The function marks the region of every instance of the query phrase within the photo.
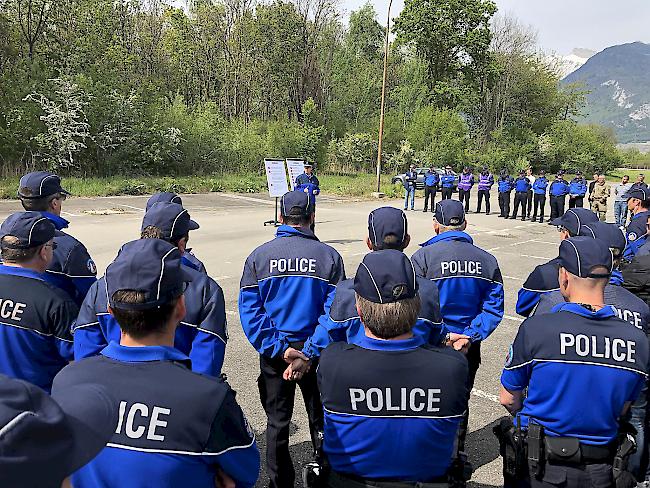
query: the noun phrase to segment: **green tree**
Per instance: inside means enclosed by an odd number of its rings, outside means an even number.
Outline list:
[[[465,161],[464,156],[468,141],[468,133],[467,126],[457,113],[449,110],[438,110],[431,106],[426,106],[417,110],[414,115],[406,130],[407,138],[416,152],[416,156],[426,165],[432,164],[439,166],[450,164],[456,167],[462,166]]]

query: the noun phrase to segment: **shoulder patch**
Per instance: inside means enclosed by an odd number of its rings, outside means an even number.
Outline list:
[[[628,235],[628,240],[633,241],[637,239],[637,234],[634,232],[630,232]]]
[[[87,263],[87,267],[90,273],[91,273],[94,275],[96,275],[97,271],[96,265],[92,259],[88,259]]]
[[[506,368],[510,366],[512,362],[514,354],[513,350],[513,346],[514,345],[510,344],[507,356],[505,362],[504,367],[506,367]]]

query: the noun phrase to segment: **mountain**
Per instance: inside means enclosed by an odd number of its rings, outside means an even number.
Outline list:
[[[636,42],[610,47],[590,57],[586,63],[563,79],[563,83],[583,82],[590,92],[587,96],[587,106],[585,112],[585,121],[613,127],[621,143],[650,141],[650,44]]]
[[[587,60],[595,54],[595,51],[583,48],[575,48],[569,55],[563,56],[552,54],[546,57],[549,64],[554,68],[561,78],[563,78],[575,71],[587,62]]]

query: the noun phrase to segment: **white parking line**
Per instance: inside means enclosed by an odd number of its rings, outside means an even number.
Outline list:
[[[132,209],[144,212],[146,210],[143,208],[137,207],[129,205],[123,204],[114,204],[118,206]]]
[[[76,217],[80,217],[80,215],[67,212],[63,211],[61,211],[61,213],[67,216]]]
[[[472,388],[471,393],[471,394],[481,398],[483,398],[495,403],[500,404],[500,403],[499,399],[497,395],[491,394],[475,388]]]
[[[520,317],[517,317],[508,315],[504,315],[503,318],[509,320],[521,323],[524,319]]]
[[[531,242],[537,242],[536,239],[528,239],[530,240],[523,241],[507,244],[503,246],[495,247],[490,249],[486,249],[486,251],[490,252],[495,251],[501,249],[505,247],[510,247],[525,244]]]

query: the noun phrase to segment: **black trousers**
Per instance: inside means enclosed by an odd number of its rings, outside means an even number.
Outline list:
[[[594,487],[605,488],[615,488],[616,484],[613,480],[612,466],[607,464],[594,464],[573,466],[565,465],[559,465],[546,463],[544,474],[540,480],[536,479],[530,472],[528,478],[517,480],[510,480],[504,484],[504,488],[556,488],[560,487],[569,488],[590,488]]]
[[[553,219],[563,215],[565,210],[565,196],[556,196],[550,195],[550,205],[551,211],[550,218]]]
[[[529,219],[531,214],[533,203],[533,193],[532,189],[528,191],[527,196],[527,217],[529,217]]]
[[[425,191],[424,210],[425,212],[429,208],[428,206],[429,198],[431,201],[431,211],[434,212],[435,202],[435,198],[437,191],[437,187],[435,186],[425,186]]]
[[[508,217],[510,212],[510,208],[511,192],[499,192],[499,197],[500,217]]]
[[[542,223],[544,216],[545,209],[546,195],[544,194],[534,194],[534,208],[532,220],[536,220],[538,215],[538,209],[539,211],[539,219]]]
[[[311,370],[298,381],[286,381],[281,377],[287,365],[281,357],[271,358],[264,356],[260,356],[260,375],[258,379],[258,384],[261,402],[267,416],[266,443],[266,453],[267,471],[270,481],[269,486],[273,488],[294,487],[295,473],[289,450],[290,423],[293,412],[296,384],[300,387],[304,400],[309,422],[309,426],[313,445],[317,436],[323,429],[323,411],[318,389],[316,375],[316,364],[313,364]]]
[[[481,207],[483,198],[485,198],[486,215],[490,213],[490,191],[488,190],[478,190],[478,196],[477,213],[481,213]]]
[[[584,196],[580,196],[572,197],[570,195],[569,200],[569,209],[576,208],[583,208],[584,202]]]
[[[477,372],[481,363],[481,342],[474,342],[470,347],[467,353],[466,358],[468,362],[467,396],[468,402],[470,397],[472,388],[473,388]],[[459,436],[458,451],[464,451],[465,447],[465,442],[468,430],[469,406],[462,420],[459,430]]]
[[[448,188],[444,187],[441,189],[442,195],[442,199],[451,199],[453,192],[453,188]]]
[[[472,190],[466,190],[458,189],[459,199],[461,203],[465,202],[465,212],[469,212],[470,198],[470,191]]]
[[[519,206],[521,203],[522,211],[522,221],[526,216],[526,209],[528,196],[527,192],[516,192],[514,199],[514,207],[512,217],[513,219],[517,217]]]

